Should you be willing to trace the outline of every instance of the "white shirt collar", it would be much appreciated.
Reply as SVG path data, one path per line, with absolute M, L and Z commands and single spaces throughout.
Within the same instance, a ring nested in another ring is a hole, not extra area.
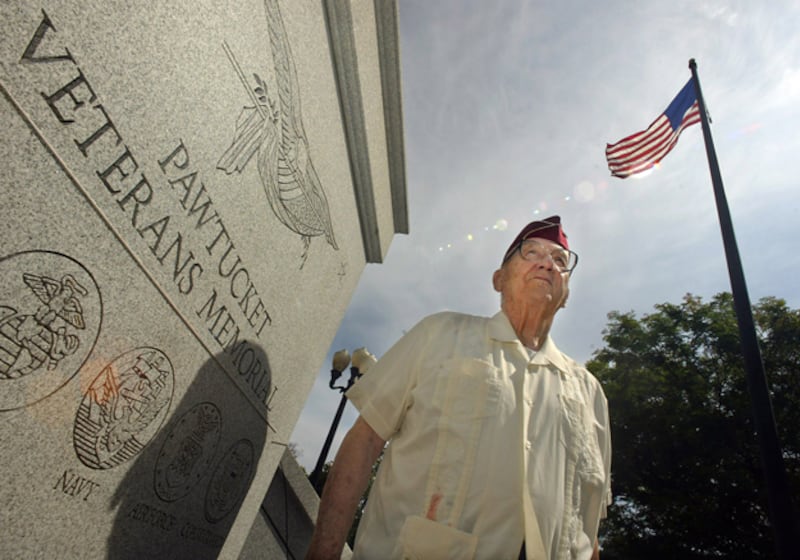
M 550 364 L 566 374 L 570 371 L 566 360 L 551 338 L 548 334 L 542 346 L 530 359 L 531 363 L 537 365 L 545 365 Z M 493 339 L 502 342 L 519 344 L 527 357 L 528 353 L 523 345 L 519 340 L 506 314 L 501 310 L 490 319 L 488 327 L 488 334 Z

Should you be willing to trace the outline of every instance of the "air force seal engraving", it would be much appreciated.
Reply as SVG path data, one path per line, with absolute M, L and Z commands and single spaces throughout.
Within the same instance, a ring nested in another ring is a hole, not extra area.
M 47 397 L 65 385 L 80 369 L 92 350 L 99 333 L 102 317 L 102 305 L 99 288 L 89 271 L 75 259 L 59 253 L 46 251 L 31 251 L 13 254 L 0 259 L 0 411 L 12 410 L 33 404 Z
M 139 453 L 157 432 L 167 413 L 173 395 L 174 375 L 172 364 L 165 354 L 156 348 L 140 347 L 129 351 L 117 357 L 99 373 L 87 390 L 76 414 L 73 436 L 75 451 L 83 464 L 94 469 L 109 469 L 129 460 Z
M 209 402 L 204 402 L 196 405 L 180 417 L 169 433 L 161 449 L 156 464 L 154 476 L 154 489 L 159 498 L 167 502 L 172 502 L 186 496 L 203 477 L 209 468 L 219 442 L 221 430 L 221 415 L 217 406 Z

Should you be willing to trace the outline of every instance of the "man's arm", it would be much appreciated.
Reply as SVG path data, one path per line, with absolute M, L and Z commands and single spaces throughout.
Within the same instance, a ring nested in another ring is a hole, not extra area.
M 384 446 L 385 442 L 360 416 L 345 437 L 340 447 L 326 481 L 322 496 L 316 525 L 307 555 L 305 560 L 331 560 L 340 558 L 347 535 L 354 519 L 356 507 L 368 484 L 372 467 Z

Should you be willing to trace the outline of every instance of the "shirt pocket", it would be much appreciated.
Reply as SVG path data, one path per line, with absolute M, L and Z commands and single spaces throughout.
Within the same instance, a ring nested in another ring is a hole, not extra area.
M 456 420 L 465 420 L 486 418 L 497 414 L 500 389 L 499 370 L 489 362 L 483 360 L 471 358 L 453 358 L 439 364 L 439 380 L 436 390 L 437 394 L 435 398 L 444 417 Z
M 448 360 L 437 366 L 441 369 L 434 397 L 434 408 L 438 416 L 436 420 L 439 444 L 439 459 L 459 462 L 471 459 L 482 432 L 491 422 L 493 417 L 497 416 L 500 391 L 499 370 L 491 364 L 483 360 L 462 358 Z
M 470 560 L 474 558 L 478 540 L 477 536 L 458 530 L 424 518 L 420 516 L 409 516 L 405 520 L 391 556 L 392 559 L 413 560 Z

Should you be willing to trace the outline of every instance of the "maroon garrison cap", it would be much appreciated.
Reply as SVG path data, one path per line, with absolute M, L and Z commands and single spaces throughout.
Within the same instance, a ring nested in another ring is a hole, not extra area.
M 504 255 L 502 263 L 505 263 L 511 256 L 518 247 L 522 241 L 531 238 L 541 238 L 549 240 L 556 243 L 569 250 L 567 237 L 561 226 L 560 216 L 555 215 L 542 220 L 531 222 L 523 228 L 510 245 Z

